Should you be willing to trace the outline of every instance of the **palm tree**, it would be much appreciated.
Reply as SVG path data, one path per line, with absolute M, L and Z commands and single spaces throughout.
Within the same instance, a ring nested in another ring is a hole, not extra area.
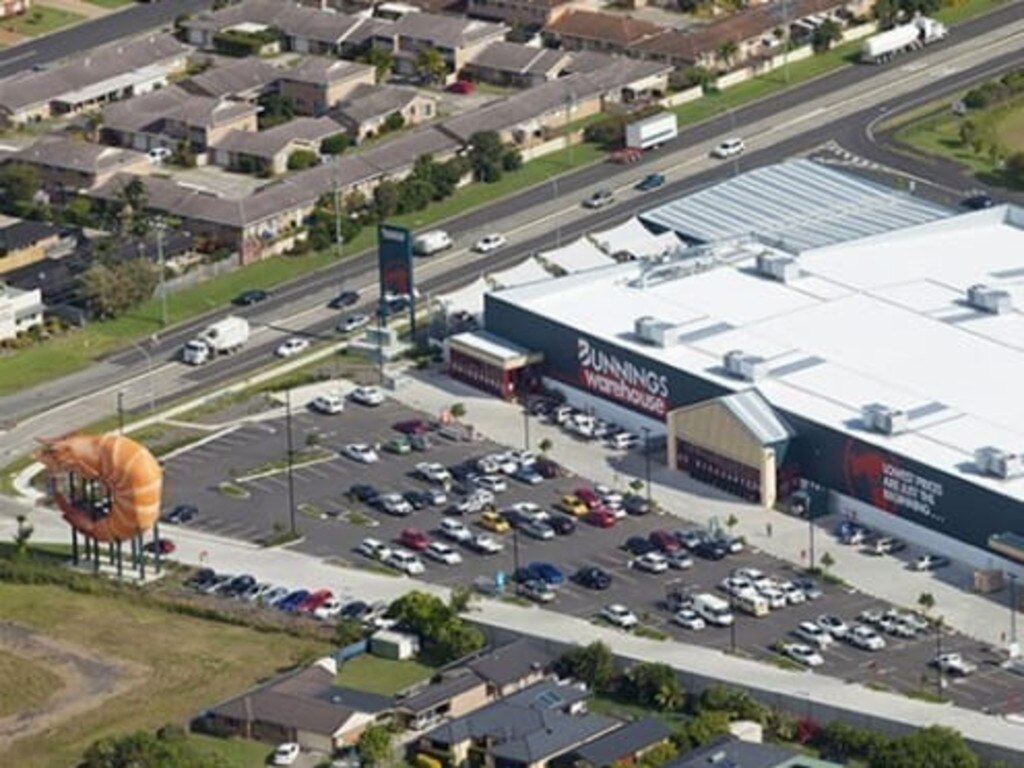
M 416 70 L 421 77 L 429 84 L 431 84 L 442 81 L 447 73 L 447 64 L 442 54 L 436 48 L 428 47 L 421 50 L 417 56 L 416 65 Z
M 718 48 L 717 53 L 718 57 L 728 66 L 731 66 L 733 59 L 739 51 L 739 48 L 736 42 L 731 40 L 723 42 Z

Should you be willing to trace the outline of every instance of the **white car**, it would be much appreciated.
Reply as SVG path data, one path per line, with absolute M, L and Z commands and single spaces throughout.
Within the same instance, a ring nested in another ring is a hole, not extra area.
M 795 643 L 785 645 L 783 649 L 785 654 L 790 658 L 805 666 L 813 668 L 824 665 L 824 660 L 820 653 L 813 648 L 804 644 Z
M 861 649 L 874 652 L 883 650 L 886 646 L 885 640 L 874 630 L 868 626 L 860 625 L 855 625 L 846 636 L 846 639 L 854 646 Z
M 791 582 L 785 581 L 778 585 L 779 590 L 785 595 L 788 604 L 793 605 L 805 603 L 807 599 L 807 594 L 801 589 Z
M 494 493 L 500 493 L 508 490 L 507 482 L 501 477 L 497 475 L 486 475 L 476 478 L 475 483 L 478 488 Z
M 344 604 L 336 598 L 332 597 L 315 609 L 313 613 L 314 617 L 320 620 L 327 621 L 334 619 L 340 614 Z
M 310 347 L 310 341 L 307 339 L 294 337 L 288 339 L 278 346 L 275 353 L 278 357 L 289 357 L 301 353 Z
M 336 328 L 338 332 L 346 334 L 354 332 L 370 324 L 371 318 L 365 314 L 354 314 L 345 318 L 339 322 Z
M 531 502 L 518 502 L 509 506 L 509 510 L 514 512 L 523 519 L 529 522 L 540 523 L 547 523 L 550 519 L 550 514 L 538 505 Z
M 849 633 L 849 626 L 840 618 L 836 616 L 828 614 L 823 614 L 817 618 L 816 622 L 819 627 L 826 631 L 833 637 L 837 639 L 843 639 Z
M 638 557 L 633 561 L 636 568 L 651 573 L 662 573 L 668 570 L 670 566 L 668 561 L 662 553 L 652 551 L 644 554 Z
M 296 743 L 284 743 L 277 746 L 273 753 L 271 763 L 276 766 L 285 766 L 294 764 L 300 754 L 300 746 Z
M 378 498 L 377 502 L 382 510 L 389 515 L 404 517 L 412 514 L 414 510 L 411 504 L 404 497 L 397 493 L 389 493 L 383 495 Z
M 350 393 L 350 397 L 353 401 L 366 406 L 373 407 L 379 406 L 385 401 L 385 397 L 382 391 L 376 387 L 370 386 L 358 386 Z
M 745 143 L 742 138 L 733 137 L 725 139 L 712 150 L 712 156 L 719 159 L 725 159 L 736 156 L 744 152 L 745 148 Z
M 758 593 L 768 602 L 769 608 L 776 610 L 787 606 L 787 602 L 785 594 L 780 590 L 770 586 L 769 588 L 758 590 Z
M 507 238 L 501 234 L 497 233 L 491 233 L 483 237 L 474 244 L 473 249 L 480 253 L 487 253 L 499 249 L 507 244 Z
M 488 534 L 481 534 L 474 537 L 469 544 L 470 547 L 481 554 L 496 554 L 502 552 L 504 548 L 503 544 L 492 536 Z
M 449 545 L 445 543 L 434 541 L 423 551 L 427 557 L 447 565 L 457 565 L 462 564 L 462 555 Z
M 442 464 L 435 462 L 420 462 L 415 465 L 416 473 L 426 481 L 438 484 L 443 484 L 451 480 L 451 474 Z
M 809 621 L 799 622 L 794 634 L 807 643 L 821 649 L 826 648 L 834 642 L 832 635 L 827 631 L 815 623 Z
M 472 541 L 473 534 L 469 528 L 462 522 L 453 518 L 445 518 L 441 520 L 438 530 L 440 534 L 449 539 L 461 543 L 466 543 Z
M 749 580 L 740 576 L 730 576 L 723 580 L 720 586 L 728 595 L 735 596 L 745 591 L 752 590 L 753 586 Z
M 508 452 L 507 457 L 517 463 L 520 468 L 527 466 L 531 466 L 536 463 L 537 456 L 533 451 L 527 450 L 513 450 Z
M 167 147 L 158 146 L 151 149 L 147 152 L 147 156 L 153 165 L 159 165 L 173 157 L 173 151 Z
M 598 484 L 594 486 L 594 490 L 602 501 L 605 506 L 611 509 L 618 508 L 622 506 L 624 502 L 624 498 L 622 494 L 605 485 Z
M 601 609 L 600 616 L 612 624 L 623 629 L 629 629 L 637 626 L 639 622 L 635 614 L 625 606 L 621 604 L 610 604 Z
M 679 570 L 686 570 L 692 568 L 694 563 L 692 557 L 682 548 L 664 555 L 671 568 Z
M 419 575 L 425 572 L 425 567 L 422 561 L 414 554 L 408 551 L 400 549 L 395 549 L 385 561 L 386 564 L 408 575 Z
M 493 462 L 497 468 L 497 472 L 509 476 L 514 475 L 519 468 L 519 463 L 512 455 L 504 453 L 493 454 L 485 458 Z M 485 472 L 485 474 L 495 474 L 495 472 Z
M 701 630 L 706 627 L 705 621 L 692 609 L 684 608 L 676 612 L 673 617 L 673 622 L 687 629 L 695 631 Z
M 371 464 L 379 461 L 379 457 L 376 451 L 368 445 L 361 443 L 346 444 L 342 449 L 342 454 L 355 461 L 366 464 Z
M 310 406 L 312 409 L 322 414 L 333 415 L 340 413 L 344 410 L 344 401 L 341 396 L 332 394 L 327 394 L 316 397 L 311 401 Z
M 765 573 L 758 569 L 750 567 L 741 567 L 731 571 L 730 575 L 734 577 L 745 579 L 753 584 L 767 578 Z
M 365 538 L 357 548 L 358 552 L 369 558 L 382 561 L 386 560 L 391 556 L 392 552 L 391 548 L 381 541 L 374 538 Z
M 942 672 L 957 676 L 967 676 L 976 671 L 977 665 L 963 658 L 960 653 L 945 653 L 935 657 L 930 664 L 939 668 Z

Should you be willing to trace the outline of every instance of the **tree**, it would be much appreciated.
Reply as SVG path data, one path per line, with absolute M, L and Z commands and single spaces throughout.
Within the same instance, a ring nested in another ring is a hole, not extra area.
M 837 21 L 831 18 L 828 18 L 814 30 L 812 37 L 812 47 L 814 51 L 819 53 L 828 51 L 834 43 L 840 42 L 843 37 L 842 29 Z
M 405 118 L 400 111 L 395 111 L 386 116 L 382 124 L 381 132 L 392 132 L 400 130 L 405 126 Z
M 34 198 L 40 187 L 40 182 L 37 170 L 33 167 L 23 163 L 9 163 L 0 168 L 0 198 L 3 210 L 18 216 L 24 216 L 34 205 Z
M 370 48 L 363 54 L 359 58 L 360 61 L 375 67 L 375 78 L 377 83 L 385 82 L 389 77 L 393 67 L 394 62 L 394 58 L 392 53 L 386 49 L 374 46 Z
M 442 82 L 447 74 L 448 68 L 444 56 L 436 49 L 432 47 L 425 47 L 419 51 L 416 60 L 415 68 L 420 77 L 428 84 Z
M 678 751 L 672 743 L 661 743 L 647 750 L 643 755 L 638 764 L 639 768 L 658 768 L 672 760 L 678 755 Z
M 121 187 L 117 195 L 117 199 L 120 204 L 119 223 L 121 234 L 129 234 L 139 237 L 143 237 L 148 233 L 151 223 L 146 213 L 149 203 L 148 192 L 141 178 L 136 176 Z
M 27 522 L 27 517 L 23 513 L 16 516 L 17 528 L 14 537 L 15 553 L 15 557 L 21 559 L 27 555 L 29 542 L 34 531 L 34 527 Z
M 398 194 L 398 185 L 393 181 L 389 179 L 385 179 L 375 188 L 373 193 L 375 210 L 378 218 L 382 220 L 394 215 L 398 208 L 399 195 Z
M 449 606 L 455 613 L 460 614 L 467 612 L 473 595 L 472 591 L 468 588 L 464 587 L 457 587 L 452 589 L 449 599 Z
M 932 593 L 928 592 L 922 592 L 919 596 L 917 603 L 922 609 L 926 613 L 930 612 L 935 606 L 936 602 Z
M 461 402 L 456 402 L 450 407 L 449 411 L 452 417 L 457 421 L 465 417 L 467 412 L 466 406 Z
M 262 108 L 258 116 L 258 126 L 261 131 L 269 128 L 289 122 L 294 116 L 294 108 L 290 99 L 275 92 L 260 97 L 259 104 Z
M 81 277 L 78 288 L 81 297 L 92 312 L 99 318 L 114 318 L 151 297 L 159 279 L 157 268 L 149 262 L 142 259 L 132 259 L 128 261 L 111 265 L 98 261 L 91 265 Z
M 1010 183 L 1020 187 L 1024 187 L 1024 152 L 1016 152 L 1008 157 L 1004 164 L 1004 172 Z
M 929 768 L 978 768 L 980 763 L 977 755 L 973 754 L 957 731 L 939 726 L 932 726 L 915 731 L 906 736 L 893 740 L 870 759 L 870 768 L 920 768 L 925 765 Z
M 880 29 L 886 29 L 894 25 L 899 12 L 898 0 L 877 0 L 871 12 L 878 23 Z
M 835 563 L 834 559 L 829 552 L 826 551 L 820 559 L 819 564 L 823 570 L 827 571 L 836 564 Z
M 320 148 L 320 152 L 325 155 L 338 155 L 343 153 L 350 145 L 350 140 L 347 134 L 343 132 L 339 132 L 324 139 L 321 143 Z
M 727 713 L 707 711 L 699 714 L 688 723 L 685 729 L 686 735 L 693 746 L 700 746 L 729 733 L 729 719 Z
M 572 648 L 564 653 L 556 663 L 556 668 L 560 675 L 574 678 L 581 681 L 594 691 L 605 692 L 612 690 L 615 680 L 615 668 L 614 657 L 609 647 L 603 642 L 595 641 L 585 646 Z
M 287 161 L 287 166 L 289 170 L 304 170 L 319 164 L 319 158 L 316 152 L 309 150 L 301 149 L 297 149 L 290 154 Z
M 333 638 L 334 645 L 344 648 L 358 642 L 365 638 L 365 631 L 360 621 L 356 619 L 348 618 L 341 618 L 336 622 Z
M 357 743 L 357 752 L 363 764 L 374 766 L 378 765 L 387 760 L 391 753 L 391 734 L 386 726 L 378 725 L 370 725 L 360 736 Z
M 635 665 L 625 675 L 624 683 L 630 697 L 642 706 L 651 707 L 664 712 L 679 710 L 685 702 L 685 693 L 679 681 L 676 671 L 667 664 L 643 662 Z
M 629 482 L 629 487 L 634 493 L 638 494 L 644 489 L 645 485 L 644 480 L 639 478 L 635 478 Z
M 734 58 L 739 51 L 739 47 L 735 41 L 729 40 L 719 45 L 717 51 L 718 58 L 721 59 L 726 66 L 730 66 Z
M 734 514 L 730 513 L 725 522 L 725 524 L 731 535 L 732 531 L 739 522 L 738 518 Z
M 93 743 L 86 751 L 79 768 L 136 768 L 142 766 L 146 768 L 217 768 L 222 765 L 219 759 L 199 750 L 186 739 L 182 729 L 175 727 L 164 727 L 157 734 L 141 731 L 122 736 L 103 738 Z
M 724 712 L 728 715 L 730 720 L 750 720 L 759 722 L 763 725 L 767 723 L 771 713 L 769 709 L 744 690 L 722 685 L 716 685 L 708 688 L 701 694 L 698 707 L 700 711 L 713 711 Z
M 553 447 L 552 441 L 548 438 L 543 438 L 538 445 L 538 449 L 542 452 L 541 453 L 546 455 Z
M 504 171 L 513 172 L 519 170 L 523 164 L 523 159 L 520 150 L 513 148 L 506 150 L 502 156 L 502 167 Z
M 91 199 L 85 196 L 77 196 L 66 203 L 62 213 L 64 221 L 75 226 L 89 226 L 94 224 L 94 218 Z
M 973 145 L 978 136 L 978 128 L 976 123 L 971 120 L 966 120 L 960 125 L 959 132 L 959 138 L 962 145 L 966 147 Z
M 463 657 L 483 647 L 486 642 L 482 632 L 466 623 L 452 607 L 436 596 L 413 590 L 392 603 L 388 611 L 388 616 L 395 619 L 400 626 L 419 635 L 425 649 L 440 663 L 447 663 Z
M 477 180 L 490 183 L 498 181 L 502 174 L 502 159 L 505 149 L 498 134 L 493 131 L 481 131 L 473 134 L 469 139 L 470 149 L 468 157 L 474 176 Z

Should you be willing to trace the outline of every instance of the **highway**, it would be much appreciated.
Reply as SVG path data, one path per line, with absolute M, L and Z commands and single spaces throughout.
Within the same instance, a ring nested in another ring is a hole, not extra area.
M 810 151 L 853 131 L 863 132 L 880 114 L 889 114 L 909 103 L 934 99 L 1020 61 L 1024 24 L 1020 5 L 1013 5 L 975 24 L 976 37 L 967 43 L 961 31 L 955 45 L 944 44 L 883 68 L 852 67 L 685 131 L 675 146 L 651 154 L 645 162 L 625 169 L 603 163 L 560 177 L 556 183 L 525 191 L 444 224 L 464 246 L 486 230 L 499 229 L 511 235 L 512 246 L 483 258 L 460 250 L 417 264 L 419 289 L 426 295 L 446 291 L 472 280 L 484 270 L 495 271 L 517 262 L 529 254 L 572 239 L 585 232 L 608 227 L 643 209 L 725 179 L 738 168 L 707 159 L 707 149 L 727 132 L 745 136 L 750 149 L 740 162 L 738 171 L 776 162 Z M 35 435 L 58 432 L 112 413 L 118 390 L 124 390 L 126 406 L 136 408 L 203 388 L 268 364 L 272 348 L 287 334 L 302 332 L 329 339 L 338 315 L 323 308 L 325 303 L 341 286 L 367 288 L 375 283 L 373 255 L 364 254 L 280 288 L 262 305 L 244 310 L 258 329 L 248 348 L 238 355 L 197 370 L 171 361 L 183 341 L 208 320 L 194 321 L 161 336 L 158 344 L 140 343 L 83 372 L 0 400 L 0 407 L 10 431 L 0 439 L 0 462 L 25 450 Z M 622 186 L 618 205 L 598 212 L 586 212 L 577 204 L 589 189 L 602 185 Z M 664 171 L 671 182 L 657 192 L 641 195 L 628 191 L 631 184 L 648 170 Z

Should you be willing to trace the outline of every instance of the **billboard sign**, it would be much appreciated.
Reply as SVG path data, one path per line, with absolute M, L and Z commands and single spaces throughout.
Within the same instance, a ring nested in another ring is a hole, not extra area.
M 412 238 L 409 230 L 387 224 L 378 224 L 378 258 L 380 289 L 381 296 L 413 296 L 413 269 Z
M 633 360 L 610 351 L 583 337 L 578 337 L 577 343 L 578 381 L 583 389 L 663 419 L 669 409 L 670 397 L 668 377 Z

